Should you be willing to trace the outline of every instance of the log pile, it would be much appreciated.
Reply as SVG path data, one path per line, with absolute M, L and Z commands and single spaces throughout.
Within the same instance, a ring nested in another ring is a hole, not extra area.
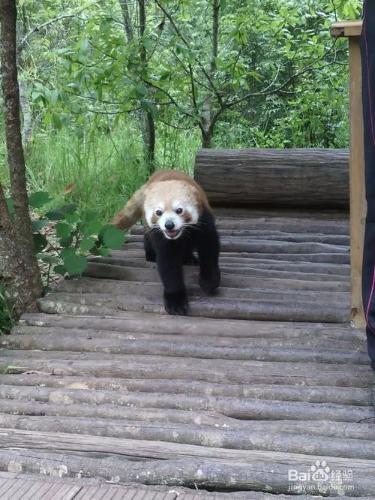
M 222 498 L 269 498 L 271 493 L 287 499 L 296 493 L 309 495 L 375 497 L 375 420 L 371 382 L 363 333 L 350 327 L 348 225 L 346 214 L 331 212 L 265 212 L 227 209 L 218 211 L 223 250 L 221 261 L 224 282 L 217 297 L 205 297 L 197 286 L 197 268 L 186 268 L 191 307 L 189 317 L 171 317 L 163 313 L 159 280 L 153 265 L 144 261 L 140 225 L 133 229 L 124 250 L 113 252 L 110 257 L 91 260 L 86 276 L 78 280 L 66 280 L 39 302 L 41 312 L 25 314 L 10 336 L 1 337 L 0 380 L 0 471 L 19 471 L 39 478 L 39 473 L 66 478 L 89 478 L 120 483 L 221 491 Z M 331 471 L 351 471 L 350 481 L 309 481 L 307 493 L 287 478 L 289 469 L 307 473 L 315 463 L 325 460 Z

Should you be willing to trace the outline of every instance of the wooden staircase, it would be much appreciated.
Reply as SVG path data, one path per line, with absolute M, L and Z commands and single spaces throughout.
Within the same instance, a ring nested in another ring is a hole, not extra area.
M 40 301 L 40 314 L 25 314 L 10 336 L 2 337 L 0 388 L 0 471 L 63 478 L 95 478 L 101 485 L 108 481 L 121 484 L 157 486 L 172 488 L 185 487 L 192 494 L 246 498 L 283 498 L 298 494 L 307 499 L 312 495 L 375 498 L 375 418 L 372 389 L 373 375 L 368 365 L 364 333 L 350 326 L 350 281 L 348 215 L 344 209 L 323 210 L 242 207 L 216 209 L 222 244 L 222 285 L 216 297 L 205 297 L 197 286 L 197 269 L 186 267 L 191 309 L 188 317 L 171 317 L 163 312 L 160 283 L 154 265 L 144 261 L 140 226 L 135 226 L 123 250 L 112 253 L 111 257 L 91 260 L 86 277 L 61 282 L 55 290 Z M 320 477 L 310 478 L 319 468 Z

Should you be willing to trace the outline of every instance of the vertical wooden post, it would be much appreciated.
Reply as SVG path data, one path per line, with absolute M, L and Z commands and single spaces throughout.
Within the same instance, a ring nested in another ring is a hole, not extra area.
M 362 101 L 362 73 L 360 43 L 360 38 L 362 27 L 362 21 L 335 23 L 330 30 L 334 37 L 349 37 L 350 94 L 350 213 L 351 264 L 351 274 L 352 294 L 351 303 L 353 324 L 358 327 L 365 327 L 365 322 L 362 299 L 362 266 L 365 222 L 367 208 L 365 194 L 365 175 L 363 122 Z

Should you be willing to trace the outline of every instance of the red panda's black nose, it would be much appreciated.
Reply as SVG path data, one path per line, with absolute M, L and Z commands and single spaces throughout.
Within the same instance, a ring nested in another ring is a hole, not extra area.
M 173 230 L 175 226 L 175 223 L 171 220 L 167 220 L 165 223 L 165 228 L 169 231 Z

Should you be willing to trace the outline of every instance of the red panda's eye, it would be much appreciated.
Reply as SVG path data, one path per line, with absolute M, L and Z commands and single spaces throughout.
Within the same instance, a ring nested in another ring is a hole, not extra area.
M 183 213 L 183 209 L 181 208 L 177 208 L 175 212 L 176 212 L 177 215 L 179 215 Z
M 162 214 L 163 213 L 162 210 L 158 209 L 155 211 L 155 214 L 160 217 Z

